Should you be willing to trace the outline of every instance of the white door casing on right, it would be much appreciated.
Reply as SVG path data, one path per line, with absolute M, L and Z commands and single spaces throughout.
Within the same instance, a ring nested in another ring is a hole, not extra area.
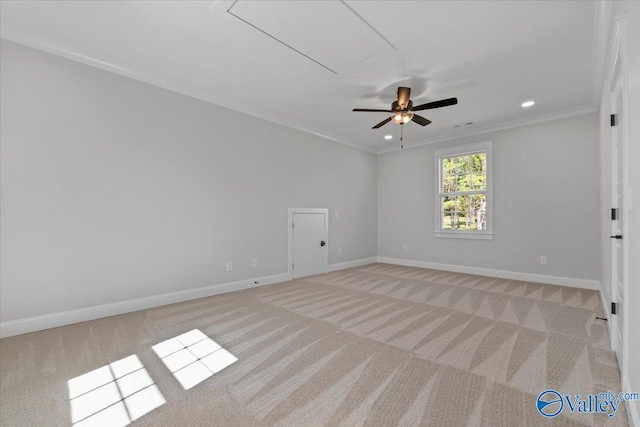
M 612 259 L 611 270 L 611 290 L 612 312 L 610 316 L 612 338 L 612 348 L 616 353 L 621 371 L 625 371 L 625 352 L 626 318 L 625 300 L 627 281 L 627 243 L 624 238 L 627 227 L 626 220 L 627 207 L 625 198 L 627 178 L 626 152 L 627 148 L 626 131 L 626 93 L 625 78 L 626 63 L 624 53 L 624 44 L 621 43 L 618 47 L 615 57 L 613 74 L 610 87 L 611 115 L 611 196 L 612 217 L 611 224 Z M 615 306 L 615 315 L 613 312 Z
M 291 266 L 292 278 L 298 278 L 327 272 L 328 256 L 327 234 L 328 218 L 328 211 L 321 209 L 311 209 L 307 210 L 299 210 L 291 213 L 291 226 L 292 236 L 291 240 L 292 252 Z

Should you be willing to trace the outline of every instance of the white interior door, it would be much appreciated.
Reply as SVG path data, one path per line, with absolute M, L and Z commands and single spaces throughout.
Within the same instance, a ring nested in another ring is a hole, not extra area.
M 326 213 L 300 213 L 294 212 L 292 225 L 293 239 L 292 238 L 293 249 L 292 270 L 294 278 L 297 278 L 326 272 L 327 249 L 326 236 Z
M 624 84 L 620 56 L 618 56 L 611 91 L 611 112 L 614 117 L 611 129 L 611 161 L 612 207 L 615 211 L 615 219 L 611 220 L 612 266 L 611 270 L 612 276 L 612 302 L 616 304 L 616 314 L 612 314 L 611 319 L 612 344 L 618 358 L 620 368 L 623 369 L 624 327 L 624 316 L 623 309 L 626 285 L 626 259 L 624 235 L 625 211 L 624 189 L 626 184 L 625 175 L 624 153 L 625 149 L 625 134 L 624 129 L 626 125 L 624 107 Z

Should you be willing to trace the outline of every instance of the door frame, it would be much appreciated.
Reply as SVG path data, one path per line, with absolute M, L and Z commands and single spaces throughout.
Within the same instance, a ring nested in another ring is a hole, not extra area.
M 329 232 L 329 209 L 325 208 L 289 208 L 288 209 L 288 221 L 287 225 L 288 231 L 288 270 L 289 280 L 293 280 L 293 272 L 292 268 L 293 260 L 293 214 L 324 214 L 324 241 L 327 242 L 325 251 L 324 262 L 324 273 L 328 273 L 328 258 L 330 242 L 328 238 Z
M 609 65 L 607 84 L 608 85 L 610 113 L 613 113 L 612 96 L 615 90 L 616 69 L 618 70 L 622 85 L 620 96 L 622 97 L 622 113 L 616 111 L 616 114 L 621 114 L 621 127 L 617 130 L 622 136 L 622 164 L 616 164 L 617 168 L 622 168 L 622 193 L 623 197 L 622 206 L 617 207 L 623 219 L 622 230 L 623 272 L 624 280 L 622 284 L 622 290 L 623 300 L 620 309 L 621 313 L 615 316 L 622 316 L 622 343 L 618 342 L 612 314 L 609 310 L 611 342 L 612 350 L 620 353 L 622 362 L 619 366 L 623 382 L 627 371 L 628 359 L 629 327 L 628 316 L 629 305 L 628 296 L 629 277 L 628 268 L 629 260 L 628 256 L 629 252 L 627 236 L 628 236 L 629 224 L 628 217 L 629 209 L 628 151 L 628 134 L 627 130 L 628 110 L 628 90 L 625 19 L 621 17 L 615 20 L 613 47 L 611 61 Z M 611 285 L 609 291 L 610 302 L 619 302 L 614 300 L 614 256 L 614 245 L 610 244 L 610 250 L 611 269 L 609 279 Z M 612 203 L 615 189 L 615 171 L 610 166 L 609 177 L 610 204 Z M 612 164 L 617 159 L 613 159 L 613 141 L 610 137 L 610 160 Z M 613 230 L 612 225 L 609 230 Z

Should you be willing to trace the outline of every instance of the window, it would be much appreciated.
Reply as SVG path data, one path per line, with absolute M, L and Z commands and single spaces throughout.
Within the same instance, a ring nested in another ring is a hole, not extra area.
M 478 143 L 446 148 L 434 151 L 436 176 L 436 198 L 435 202 L 436 210 L 436 224 L 435 231 L 436 237 L 491 239 L 493 234 L 492 229 L 491 157 L 492 141 Z

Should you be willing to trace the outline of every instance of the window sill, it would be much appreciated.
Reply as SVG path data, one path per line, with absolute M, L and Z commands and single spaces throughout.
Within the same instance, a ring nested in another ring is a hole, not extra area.
M 473 231 L 469 232 L 465 231 L 435 231 L 435 238 L 445 238 L 468 239 L 474 239 L 493 240 L 493 233 L 485 231 Z

